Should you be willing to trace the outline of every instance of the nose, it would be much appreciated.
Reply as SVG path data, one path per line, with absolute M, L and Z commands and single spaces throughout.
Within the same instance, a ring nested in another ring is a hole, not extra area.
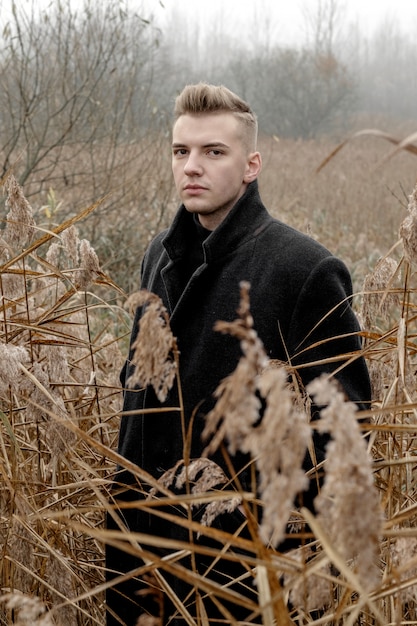
M 203 173 L 201 161 L 198 154 L 194 152 L 190 152 L 186 161 L 184 165 L 184 173 L 188 176 L 199 176 Z

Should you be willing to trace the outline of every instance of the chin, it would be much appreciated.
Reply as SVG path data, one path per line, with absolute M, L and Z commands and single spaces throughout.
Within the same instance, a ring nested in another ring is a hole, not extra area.
M 183 202 L 184 205 L 187 211 L 191 213 L 205 213 L 205 212 L 204 208 L 197 206 L 191 202 Z

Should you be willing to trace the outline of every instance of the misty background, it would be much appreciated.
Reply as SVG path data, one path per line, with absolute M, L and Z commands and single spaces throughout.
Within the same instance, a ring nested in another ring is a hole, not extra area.
M 384 13 L 382 7 L 375 10 L 372 27 L 352 12 L 349 0 L 306 0 L 299 3 L 297 24 L 293 24 L 295 15 L 286 22 L 285 12 L 267 10 L 268 3 L 260 2 L 241 12 L 228 10 L 228 3 L 224 3 L 221 9 L 198 11 L 198 6 L 211 4 L 194 2 L 196 18 L 190 10 L 192 2 L 177 3 L 166 12 L 161 31 L 161 70 L 172 68 L 163 80 L 169 93 L 187 82 L 202 80 L 225 84 L 248 100 L 258 113 L 261 129 L 266 133 L 280 136 L 308 138 L 333 131 L 344 131 L 371 118 L 391 125 L 397 121 L 415 120 L 417 115 L 417 44 L 411 22 L 406 29 L 400 3 L 396 3 L 395 11 Z
M 45 138 L 45 116 L 49 116 L 48 130 L 55 124 L 63 129 L 65 137 L 77 135 L 88 141 L 86 126 L 95 127 L 94 135 L 103 137 L 116 126 L 120 135 L 133 139 L 142 135 L 144 130 L 170 116 L 174 97 L 186 83 L 202 80 L 225 84 L 249 101 L 258 115 L 261 131 L 281 137 L 308 138 L 331 132 L 342 132 L 372 119 L 390 126 L 400 122 L 415 122 L 417 115 L 417 42 L 412 29 L 406 32 L 400 19 L 388 14 L 370 32 L 367 24 L 349 18 L 348 0 L 310 0 L 300 4 L 300 25 L 293 43 L 287 42 L 286 29 L 294 34 L 294 28 L 269 13 L 264 2 L 257 3 L 252 14 L 238 16 L 224 9 L 212 15 L 210 21 L 196 10 L 190 14 L 191 2 L 178 2 L 167 8 L 158 0 L 147 0 L 145 4 L 118 0 L 91 1 L 27 2 L 0 3 L 2 42 L 0 52 L 0 132 L 4 171 L 10 163 L 13 150 Z

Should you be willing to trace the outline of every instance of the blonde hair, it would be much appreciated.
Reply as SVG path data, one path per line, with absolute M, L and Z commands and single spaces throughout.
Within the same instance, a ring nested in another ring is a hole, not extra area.
M 249 151 L 256 150 L 258 125 L 256 116 L 248 104 L 242 99 L 229 89 L 222 85 L 213 85 L 201 82 L 193 85 L 187 85 L 177 97 L 175 101 L 174 114 L 176 120 L 183 115 L 190 114 L 196 115 L 207 113 L 229 112 L 234 114 L 240 120 L 243 130 L 243 140 Z

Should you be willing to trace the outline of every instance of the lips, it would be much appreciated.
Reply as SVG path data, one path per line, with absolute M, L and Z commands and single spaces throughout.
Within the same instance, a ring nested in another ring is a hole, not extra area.
M 184 189 L 187 191 L 205 190 L 206 188 L 200 185 L 196 184 L 189 184 L 185 185 Z
M 184 186 L 184 190 L 186 194 L 191 195 L 198 195 L 206 191 L 208 189 L 198 184 L 188 184 Z

